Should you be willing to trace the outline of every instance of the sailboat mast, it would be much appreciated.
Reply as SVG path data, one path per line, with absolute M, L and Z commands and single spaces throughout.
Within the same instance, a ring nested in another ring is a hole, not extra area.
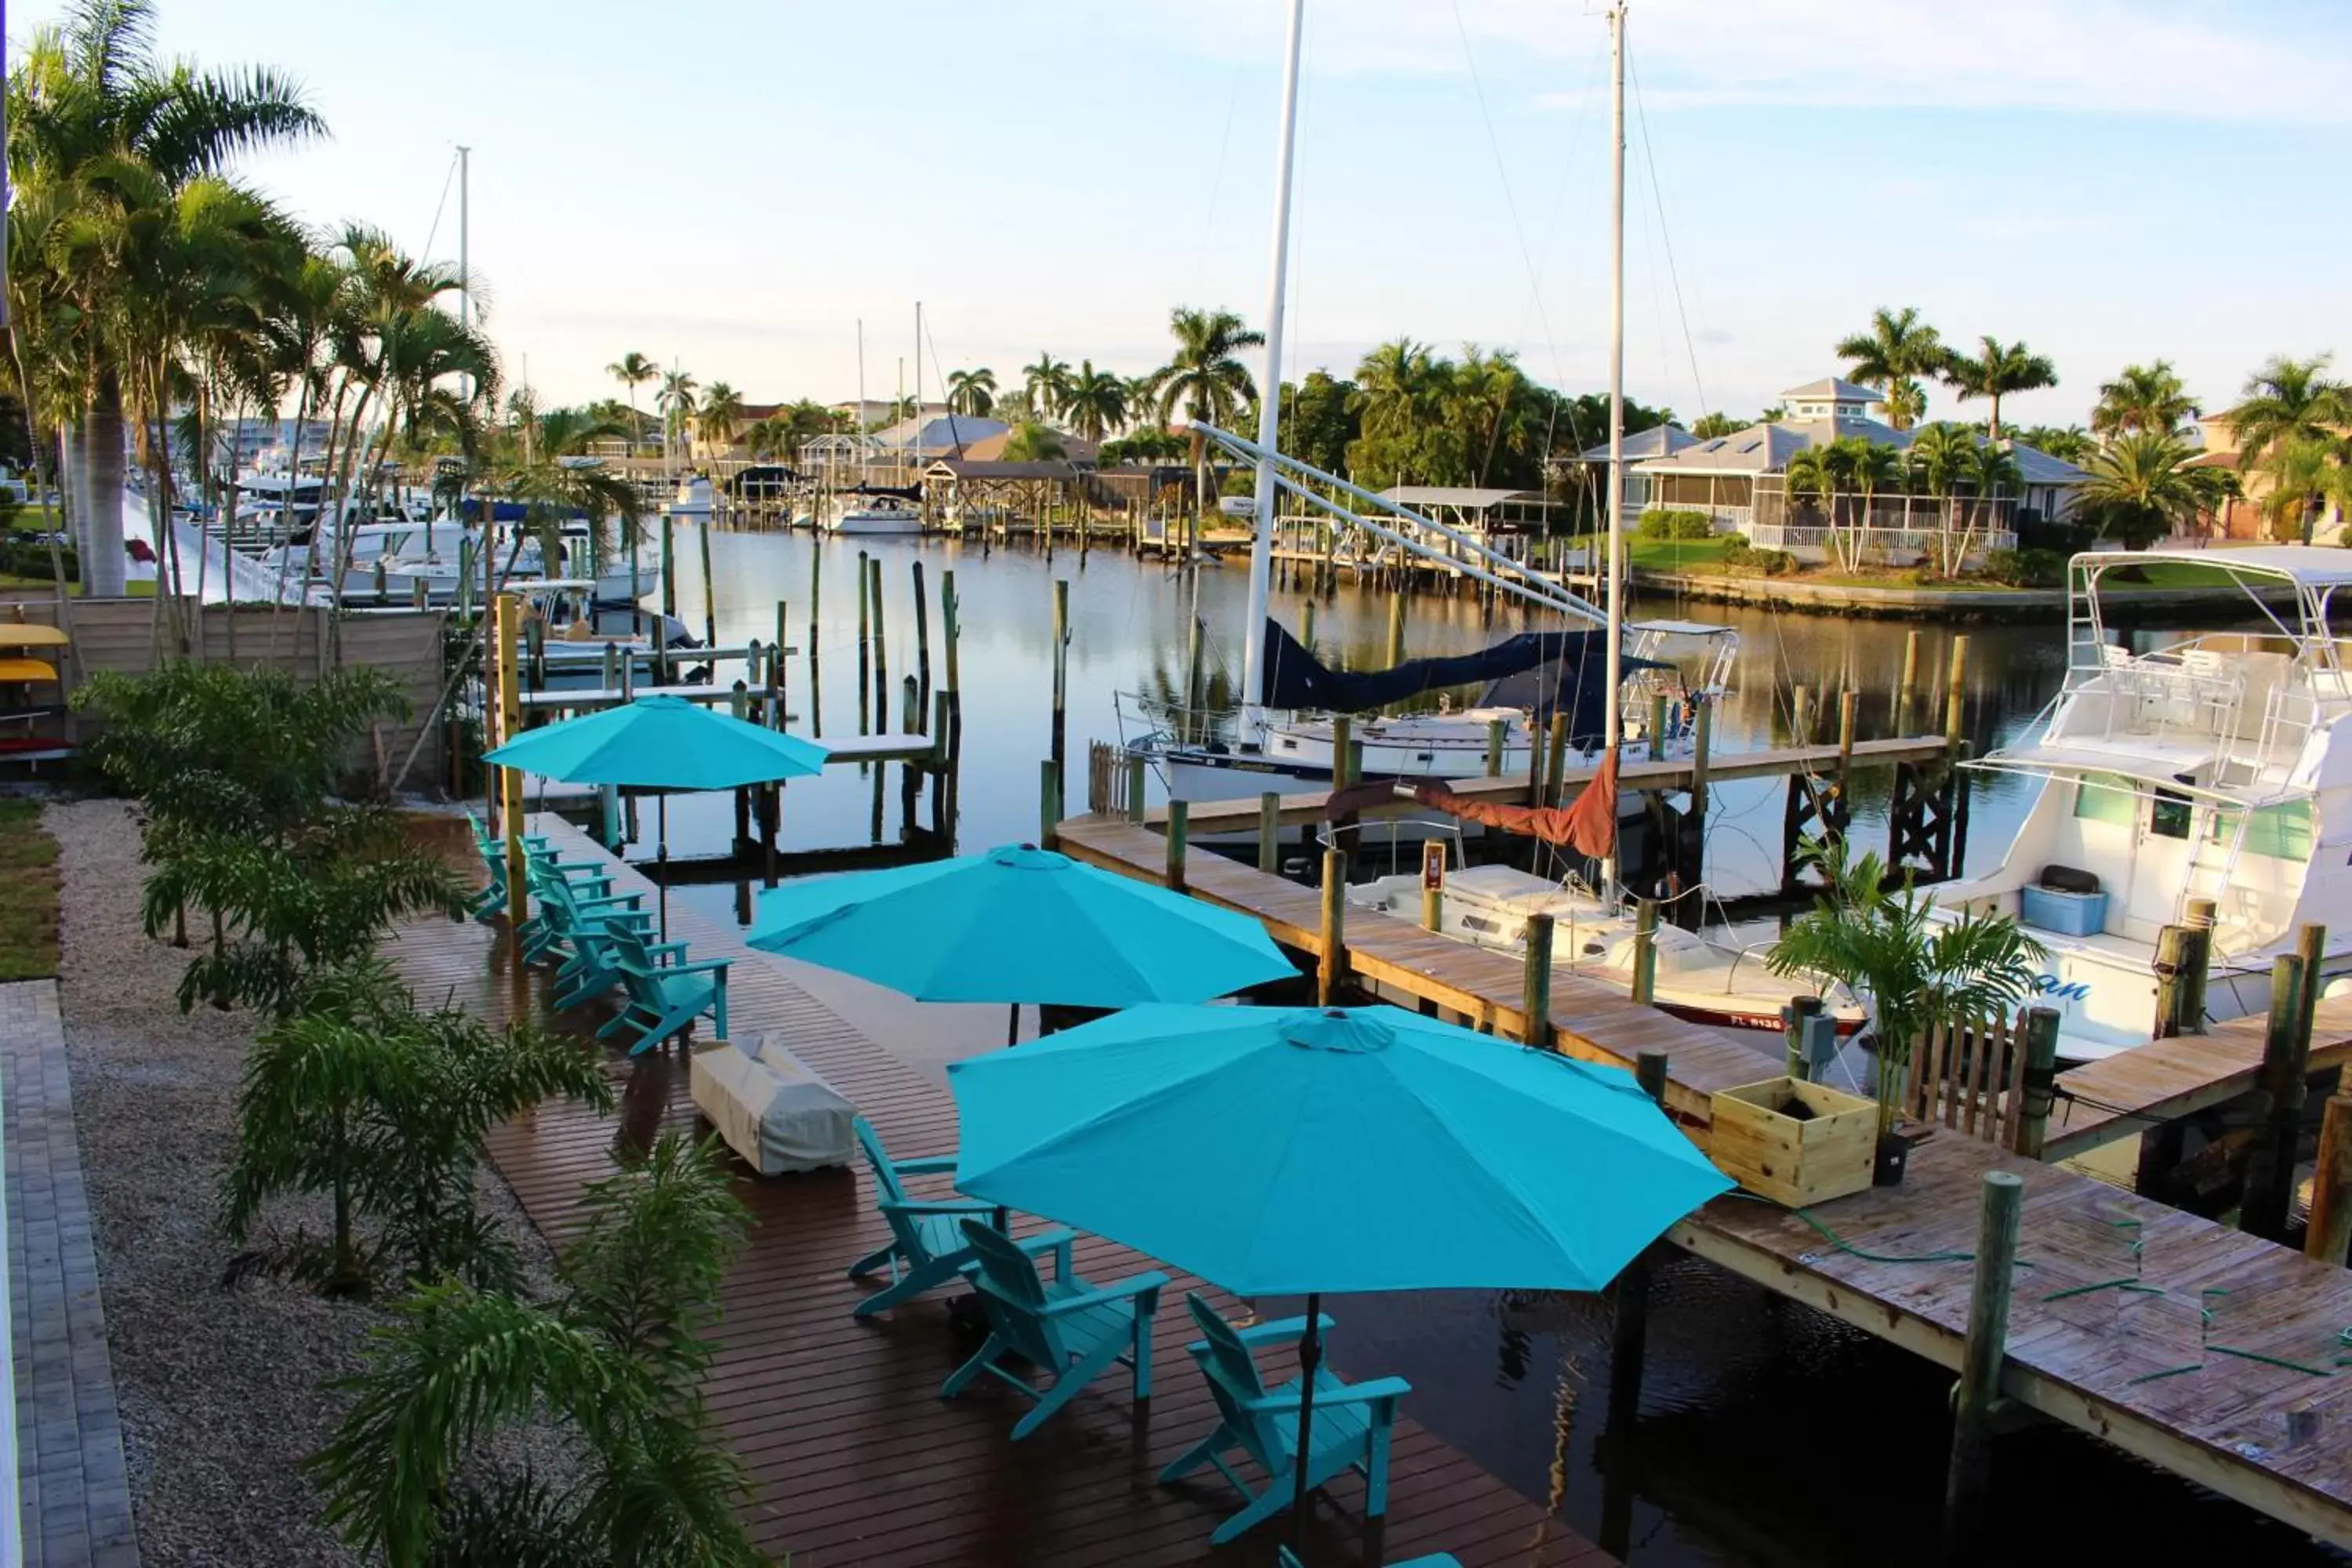
M 1304 0 L 1291 0 L 1286 50 L 1284 95 L 1278 134 L 1276 196 L 1265 367 L 1260 391 L 1259 457 L 1255 468 L 1255 524 L 1248 584 L 1248 616 L 1244 630 L 1244 741 L 1249 743 L 1261 717 L 1265 696 L 1264 645 L 1271 587 L 1271 553 L 1276 489 L 1271 458 L 1278 445 L 1287 250 Z
M 923 429 L 922 317 L 922 305 L 919 299 L 915 303 L 914 400 L 913 404 L 914 433 L 913 449 L 902 460 L 902 482 L 907 476 L 906 470 L 920 458 L 919 443 Z
M 867 447 L 867 409 L 862 318 L 856 321 L 858 420 L 859 482 L 863 486 L 866 476 Z
M 1612 249 L 1609 458 L 1605 497 L 1609 573 L 1606 589 L 1605 741 L 1616 747 L 1623 739 L 1621 699 L 1623 582 L 1625 567 L 1622 511 L 1624 423 L 1623 396 L 1624 325 L 1624 43 L 1625 6 L 1621 3 L 1608 12 L 1612 43 Z
M 458 237 L 460 289 L 459 313 L 461 329 L 470 327 L 469 211 L 469 171 L 470 147 L 460 144 L 457 149 L 458 156 L 458 192 L 459 195 Z M 474 385 L 471 375 L 460 377 L 464 398 L 470 401 Z M 293 468 L 299 471 L 299 452 Z

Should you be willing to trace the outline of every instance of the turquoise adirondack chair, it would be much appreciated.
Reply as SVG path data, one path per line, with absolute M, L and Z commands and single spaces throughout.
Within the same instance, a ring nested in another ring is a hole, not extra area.
M 467 910 L 474 918 L 486 923 L 508 909 L 507 866 L 504 841 L 488 834 L 471 813 L 467 814 L 477 849 L 488 874 L 489 883 L 467 902 Z M 524 838 L 527 867 L 542 866 L 561 876 L 583 897 L 598 898 L 611 895 L 612 879 L 609 869 L 593 864 L 565 864 L 544 836 L 530 836 Z M 534 908 L 514 931 L 520 952 L 525 962 L 536 962 L 546 951 L 551 938 L 540 911 Z
M 1134 1397 L 1139 1402 L 1150 1397 L 1150 1322 L 1169 1276 L 1155 1269 L 1099 1288 L 1069 1271 L 1066 1248 L 1061 1251 L 1054 1280 L 1041 1279 L 1032 1258 L 1002 1232 L 970 1217 L 959 1222 L 979 1265 L 974 1285 L 992 1331 L 983 1345 L 942 1387 L 941 1398 L 952 1398 L 984 1373 L 1037 1403 L 1013 1428 L 1014 1440 L 1026 1437 L 1117 1362 L 1132 1367 Z M 1022 1373 L 997 1363 L 1018 1355 L 1049 1380 L 1041 1390 Z
M 857 1281 L 887 1270 L 893 1283 L 857 1303 L 853 1317 L 872 1317 L 975 1271 L 980 1265 L 957 1222 L 971 1217 L 1001 1229 L 1001 1211 L 994 1205 L 970 1199 L 919 1200 L 908 1194 L 905 1177 L 953 1173 L 956 1154 L 893 1161 L 869 1121 L 858 1116 L 853 1127 L 876 1184 L 878 1209 L 891 1228 L 891 1243 L 848 1266 L 847 1278 Z M 1058 1275 L 1070 1271 L 1069 1249 L 1076 1233 L 1056 1227 L 1016 1239 L 1014 1244 L 1032 1256 L 1054 1252 Z
M 533 861 L 528 868 L 531 891 L 539 906 L 549 939 L 541 952 L 559 962 L 551 984 L 551 1000 L 559 1009 L 569 1009 L 622 984 L 622 973 L 607 934 L 609 925 L 620 923 L 646 941 L 654 918 L 640 907 L 642 896 L 635 893 L 583 899 L 552 868 Z M 646 952 L 656 961 L 684 953 L 686 943 L 646 943 Z
M 1206 1464 L 1211 1465 L 1250 1500 L 1212 1533 L 1212 1543 L 1223 1544 L 1292 1505 L 1295 1490 L 1301 1382 L 1297 1376 L 1269 1391 L 1259 1375 L 1253 1350 L 1261 1344 L 1297 1342 L 1306 1334 L 1307 1320 L 1294 1317 L 1236 1330 L 1219 1316 L 1197 1292 L 1187 1292 L 1186 1305 L 1205 1338 L 1187 1347 L 1206 1377 L 1223 1421 L 1215 1431 L 1161 1471 L 1161 1483 L 1171 1482 Z M 1391 1434 L 1398 1403 L 1411 1385 L 1393 1376 L 1350 1386 L 1327 1369 L 1318 1368 L 1307 1481 L 1310 1491 L 1353 1468 L 1366 1478 L 1368 1518 L 1379 1518 L 1386 1511 Z M 1223 1456 L 1241 1449 L 1268 1478 L 1263 1489 L 1255 1491 Z M 1326 1315 L 1319 1320 L 1327 1334 L 1333 1321 Z
M 656 953 L 634 930 L 607 921 L 604 934 L 612 965 L 618 973 L 624 990 L 624 1004 L 615 1016 L 598 1030 L 598 1038 L 608 1038 L 627 1030 L 637 1031 L 628 1054 L 643 1054 L 705 1016 L 711 1018 L 716 1038 L 728 1037 L 727 960 L 687 962 L 683 943 L 666 944 L 680 952 Z
M 491 880 L 467 900 L 467 912 L 477 920 L 486 921 L 504 910 L 506 902 L 506 866 L 504 839 L 491 834 L 473 811 L 465 814 L 475 848 Z M 529 835 L 523 839 L 527 854 L 554 856 L 549 841 L 543 835 Z
M 1449 1552 L 1437 1552 L 1390 1564 L 1387 1568 L 1462 1568 L 1458 1559 Z M 1300 1559 L 1286 1546 L 1278 1548 L 1277 1568 L 1305 1568 Z

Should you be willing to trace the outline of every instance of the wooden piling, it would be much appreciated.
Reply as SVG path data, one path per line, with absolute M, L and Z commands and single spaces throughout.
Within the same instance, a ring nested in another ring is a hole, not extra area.
M 1630 1554 L 1632 1439 L 1638 1416 L 1650 1294 L 1650 1268 L 1646 1254 L 1637 1256 L 1608 1287 L 1612 1303 L 1611 1360 L 1602 1453 L 1607 1476 L 1600 1534 L 1606 1550 L 1621 1559 Z M 1669 1077 L 1667 1055 L 1644 1051 L 1636 1058 L 1636 1083 L 1663 1107 Z
M 771 727 L 780 731 L 786 729 L 791 716 L 787 699 L 788 669 L 786 634 L 788 623 L 788 604 L 780 598 L 776 607 L 775 638 L 771 646 L 769 657 L 769 721 Z
M 1945 713 L 1945 732 L 1948 744 L 1956 754 L 1964 732 L 1964 700 L 1969 639 L 1966 634 L 1959 634 L 1953 638 L 1948 671 Z
M 858 660 L 857 686 L 854 706 L 857 713 L 859 734 L 868 733 L 866 694 L 871 680 L 872 638 L 872 622 L 868 591 L 868 553 L 861 549 L 857 553 L 856 572 L 858 600 L 857 632 Z
M 1332 716 L 1331 722 L 1332 764 L 1335 790 L 1345 788 L 1358 781 L 1350 776 L 1349 766 L 1355 757 L 1351 742 L 1351 716 L 1344 712 Z
M 1491 778 L 1501 776 L 1507 721 L 1500 718 L 1488 721 L 1485 762 L 1485 775 Z
M 2327 1100 L 2319 1137 L 2316 1171 L 2305 1247 L 2305 1257 L 2340 1268 L 2347 1263 L 2347 1246 L 2352 1246 L 2352 1095 L 2337 1093 Z
M 928 709 L 932 682 L 929 607 L 925 593 L 923 564 L 919 559 L 911 563 L 912 599 L 917 647 L 917 666 L 919 681 L 919 689 L 923 709 Z
M 1555 917 L 1545 913 L 1531 914 L 1526 924 L 1522 992 L 1523 1043 L 1548 1050 L 1553 1047 L 1553 1034 L 1549 1019 L 1555 932 Z
M 943 639 L 943 666 L 945 685 L 949 690 L 960 691 L 959 642 L 960 638 L 960 602 L 956 590 L 954 571 L 947 570 L 941 573 L 940 590 Z
M 888 700 L 890 684 L 887 674 L 887 638 L 881 563 L 878 556 L 868 560 L 873 642 L 874 716 L 873 733 L 881 734 L 888 731 Z
M 1058 838 L 1057 826 L 1061 817 L 1060 776 L 1058 767 L 1051 757 L 1040 763 L 1040 808 L 1038 847 L 1046 849 L 1055 849 Z
M 1069 583 L 1066 577 L 1054 582 L 1053 608 L 1051 754 L 1057 771 L 1064 767 L 1066 759 Z
M 1651 757 L 1654 760 L 1663 758 L 1665 753 L 1668 720 L 1668 700 L 1663 690 L 1653 694 L 1650 710 L 1648 738 Z
M 1335 847 L 1324 851 L 1319 933 L 1321 952 L 1318 958 L 1317 992 L 1318 1006 L 1334 1005 L 1346 973 L 1344 930 L 1346 858 L 1344 852 Z
M 1808 688 L 1801 685 L 1792 688 L 1790 700 L 1792 744 L 1802 747 L 1810 743 L 1811 730 L 1810 709 L 1811 694 Z
M 664 616 L 675 617 L 677 612 L 675 543 L 675 519 L 666 512 L 662 518 L 660 574 L 661 577 L 661 601 Z
M 1858 693 L 1851 689 L 1841 692 L 1839 707 L 1839 753 L 1836 776 L 1842 799 L 1850 802 L 1852 798 L 1850 778 L 1858 720 Z
M 740 786 L 730 792 L 732 796 L 733 827 L 730 857 L 740 854 L 751 835 L 751 813 L 749 788 Z M 739 721 L 748 722 L 750 700 L 746 681 L 739 679 L 733 685 L 729 700 L 730 715 Z
M 2217 914 L 2216 901 L 2210 899 L 2191 899 L 2187 901 L 2185 914 L 2192 940 L 2185 955 L 2178 1004 L 2184 1031 L 2202 1035 L 2206 1030 L 2206 1007 L 2211 953 L 2212 931 Z
M 1204 664 L 1204 624 L 1198 616 L 1192 617 L 1188 629 L 1183 721 L 1181 732 L 1185 740 L 1196 742 L 1205 739 L 1201 731 L 1202 712 L 1205 705 L 1203 693 Z
M 1127 815 L 1129 821 L 1140 823 L 1145 816 L 1147 790 L 1147 760 L 1140 754 L 1131 753 L 1126 758 L 1127 776 Z
M 1183 891 L 1187 885 L 1186 875 L 1189 833 L 1189 802 L 1176 797 L 1168 803 L 1166 825 L 1164 885 L 1171 890 Z
M 1301 644 L 1310 655 L 1314 654 L 1316 644 L 1317 613 L 1317 602 L 1311 595 L 1302 606 Z
M 2022 1206 L 2022 1181 L 2015 1173 L 1995 1170 L 1984 1173 L 1975 1271 L 1961 1373 L 1956 1394 L 1954 1435 L 1948 1473 L 1940 1563 L 1947 1568 L 1979 1561 L 1979 1544 L 1989 1537 L 1986 1500 L 1990 1479 L 1993 1419 L 2001 1402 L 2000 1390 Z
M 2294 1184 L 2294 1142 L 2304 1094 L 2309 1040 L 2303 1001 L 2306 973 L 2305 959 L 2299 954 L 2279 954 L 2274 960 L 2263 1058 L 2256 1081 L 2265 1102 L 2265 1121 L 2249 1163 L 2239 1228 L 2250 1234 L 2278 1241 L 2284 1231 Z
M 1391 595 L 1388 608 L 1388 626 L 1385 664 L 1392 668 L 1405 660 L 1405 635 L 1404 599 L 1401 591 Z
M 521 595 L 502 592 L 493 603 L 497 689 L 497 727 L 492 747 L 501 745 L 520 732 L 518 647 L 524 611 Z M 509 932 L 527 921 L 530 902 L 523 824 L 524 810 L 523 773 L 517 768 L 497 768 L 500 831 L 506 843 L 506 907 Z
M 705 640 L 708 647 L 718 647 L 715 610 L 715 579 L 712 568 L 710 539 L 714 529 L 710 521 L 706 521 L 697 526 L 699 556 L 705 595 Z
M 1271 875 L 1278 875 L 1280 870 L 1280 795 L 1271 791 L 1261 793 L 1259 803 L 1258 849 L 1258 869 Z
M 1922 633 L 1915 627 L 1906 634 L 1904 658 L 1896 698 L 1895 736 L 1906 737 L 1911 733 L 1915 721 L 1920 650 Z
M 1708 774 L 1711 751 L 1713 703 L 1702 696 L 1696 703 L 1690 799 L 1690 811 L 1695 817 L 1703 817 L 1707 808 Z
M 1649 1005 L 1654 1002 L 1656 965 L 1655 935 L 1658 910 L 1656 901 L 1649 899 L 1638 900 L 1631 996 L 1637 1005 Z
M 1546 772 L 1548 795 L 1546 799 L 1533 804 L 1557 805 L 1560 804 L 1563 794 L 1568 730 L 1568 716 L 1565 711 L 1556 710 L 1549 718 Z
M 2158 930 L 2153 966 L 2158 979 L 2155 1038 L 2173 1037 L 2181 1033 L 2183 973 L 2193 938 L 2187 926 L 2167 925 Z
M 2016 1152 L 2032 1160 L 2042 1158 L 2048 1121 L 2054 1105 L 2054 1088 L 2061 1016 L 2055 1008 L 2039 1005 L 2026 1010 L 2022 1046 L 2025 1055 L 2021 1108 L 2015 1142 Z

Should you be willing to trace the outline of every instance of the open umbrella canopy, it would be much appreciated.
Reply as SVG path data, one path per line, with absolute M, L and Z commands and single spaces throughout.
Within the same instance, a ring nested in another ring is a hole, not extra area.
M 923 865 L 851 873 L 789 884 L 763 893 L 748 945 L 859 976 L 925 1002 L 1038 1003 L 1075 1006 L 1122 1007 L 1148 1002 L 1201 1001 L 1297 973 L 1255 920 L 1031 847 L 1007 847 Z
M 730 789 L 821 773 L 827 752 L 824 745 L 762 727 L 669 695 L 653 694 L 603 710 L 528 731 L 485 755 L 486 762 L 569 783 L 682 791 Z
M 967 1194 L 1108 1237 L 1246 1296 L 1480 1287 L 1588 1290 L 1601 1288 L 1670 1224 L 1730 1186 L 1625 1072 L 1507 1043 L 1390 1007 L 1347 1010 L 1144 1006 L 1016 1050 L 952 1063 L 949 1079 L 962 1118 L 957 1185 Z

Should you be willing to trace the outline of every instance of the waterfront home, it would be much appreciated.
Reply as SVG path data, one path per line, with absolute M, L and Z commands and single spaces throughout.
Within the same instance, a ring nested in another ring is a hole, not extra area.
M 1781 549 L 1811 562 L 1829 558 L 1821 497 L 1790 494 L 1786 470 L 1796 453 L 1851 437 L 1901 452 L 1919 438 L 1921 429 L 1897 430 L 1868 412 L 1880 405 L 1877 390 L 1827 376 L 1781 393 L 1787 417 L 1703 441 L 1634 464 L 1643 506 L 1704 511 L 1720 531 L 1740 532 L 1757 548 Z M 1946 526 L 1972 530 L 1974 559 L 1988 550 L 2014 548 L 2020 519 L 2061 520 L 2072 513 L 2087 476 L 2081 468 L 2018 441 L 2000 443 L 2018 470 L 2017 490 L 1979 497 L 1961 489 L 1954 497 L 1908 493 L 1901 483 L 1879 484 L 1871 495 L 1839 492 L 1831 498 L 1841 527 L 1863 531 L 1864 555 L 1883 562 L 1906 562 L 1928 554 Z
M 2224 499 L 2217 510 L 2203 520 L 2213 537 L 2246 541 L 2271 541 L 2280 538 L 2281 521 L 2273 503 L 2277 477 L 2264 466 L 2246 467 L 2232 420 L 2226 412 L 2198 418 L 2198 439 L 2204 450 L 2188 465 L 2193 468 L 2218 468 L 2239 475 L 2242 495 Z M 2341 503 L 2330 498 L 2312 519 L 2312 543 L 2336 544 L 2347 519 Z M 2301 519 L 2290 512 L 2283 518 L 2289 542 L 2301 542 Z
M 1700 439 L 1677 425 L 1666 424 L 1624 435 L 1622 445 L 1623 459 L 1629 466 L 1623 477 L 1622 504 L 1629 521 L 1654 503 L 1651 500 L 1652 479 L 1635 466 L 1648 459 L 1670 456 L 1697 443 Z M 1611 456 L 1609 443 L 1604 439 L 1554 465 L 1560 469 L 1574 469 L 1576 479 L 1591 485 L 1596 496 L 1605 482 L 1605 470 Z

